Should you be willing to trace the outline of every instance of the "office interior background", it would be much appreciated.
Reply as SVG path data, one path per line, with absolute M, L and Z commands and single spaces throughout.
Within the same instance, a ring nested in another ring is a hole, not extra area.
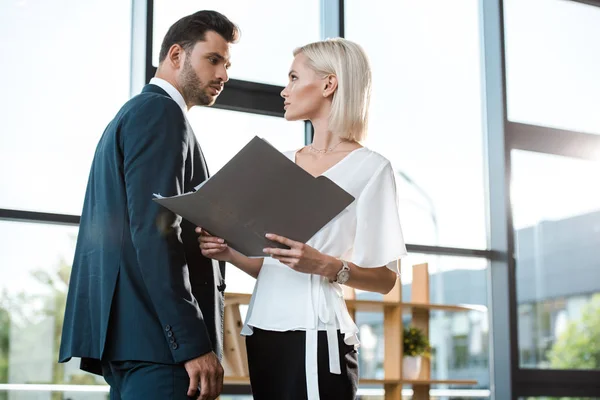
M 67 285 L 88 172 L 97 141 L 114 113 L 154 75 L 161 41 L 169 26 L 180 17 L 203 8 L 221 11 L 242 28 L 242 38 L 232 49 L 231 79 L 214 108 L 193 108 L 188 115 L 213 174 L 256 134 L 282 150 L 298 148 L 309 142 L 313 131 L 309 123 L 284 121 L 280 92 L 285 85 L 294 47 L 325 38 L 342 36 L 360 43 L 371 58 L 374 80 L 369 136 L 366 145 L 390 159 L 396 170 L 403 228 L 410 255 L 402 262 L 403 297 L 410 298 L 411 264 L 429 262 L 432 303 L 479 304 L 485 312 L 435 313 L 431 316 L 432 379 L 477 379 L 477 386 L 432 386 L 431 397 L 438 399 L 600 399 L 600 1 L 548 0 L 122 0 L 3 0 L 0 4 L 0 71 L 4 93 L 0 100 L 0 400 L 41 399 L 101 400 L 109 398 L 104 380 L 79 370 L 77 359 L 61 366 L 56 363 Z M 358 312 L 362 343 L 359 355 L 362 378 L 383 378 L 383 316 Z M 227 291 L 251 293 L 254 281 L 231 267 L 227 272 Z M 251 399 L 248 387 L 226 385 L 222 400 Z M 382 387 L 359 387 L 360 399 L 382 399 Z M 402 393 L 411 398 L 409 386 Z

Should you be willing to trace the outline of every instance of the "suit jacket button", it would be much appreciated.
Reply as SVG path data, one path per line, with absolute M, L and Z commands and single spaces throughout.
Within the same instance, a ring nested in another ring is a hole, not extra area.
M 170 343 L 175 343 L 175 338 L 171 337 L 169 340 Z
M 173 332 L 171 331 L 167 331 L 167 335 L 168 337 L 172 337 L 173 336 Z
M 171 331 L 171 326 L 170 325 L 166 325 L 165 327 L 165 331 Z
M 177 343 L 173 343 L 171 347 L 172 347 L 173 350 L 176 350 L 178 348 L 178 344 Z

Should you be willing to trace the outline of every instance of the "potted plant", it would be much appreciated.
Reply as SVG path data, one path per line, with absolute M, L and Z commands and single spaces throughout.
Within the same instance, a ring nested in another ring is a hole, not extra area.
M 428 338 L 421 329 L 409 326 L 405 326 L 403 332 L 403 365 L 402 370 L 404 379 L 414 380 L 419 378 L 420 373 L 422 357 L 429 357 L 431 349 Z

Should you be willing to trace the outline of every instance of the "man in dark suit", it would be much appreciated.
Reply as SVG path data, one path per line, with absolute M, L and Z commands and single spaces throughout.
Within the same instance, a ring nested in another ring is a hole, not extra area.
M 208 173 L 203 155 L 185 115 L 188 109 L 196 105 L 212 106 L 227 80 L 231 44 L 237 42 L 239 29 L 223 15 L 212 11 L 201 11 L 181 19 L 170 28 L 163 41 L 156 75 L 140 94 L 128 101 L 108 125 L 97 147 L 90 173 L 81 220 L 66 306 L 59 361 L 66 362 L 72 357 L 82 357 L 81 368 L 104 376 L 111 387 L 110 399 L 182 399 L 197 395 L 202 399 L 215 399 L 222 390 L 223 370 L 219 360 L 222 356 L 224 267 L 202 256 L 193 226 L 152 201 L 153 193 L 169 196 L 191 191 L 208 178 Z

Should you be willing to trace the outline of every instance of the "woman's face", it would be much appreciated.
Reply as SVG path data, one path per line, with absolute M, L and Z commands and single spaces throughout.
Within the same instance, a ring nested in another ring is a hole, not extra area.
M 326 86 L 326 79 L 319 77 L 313 69 L 308 66 L 306 57 L 303 53 L 299 53 L 295 58 L 293 62 L 288 76 L 289 80 L 287 85 L 281 93 L 284 100 L 285 118 L 290 121 L 299 120 L 310 120 L 319 115 L 320 111 L 325 103 L 326 98 L 323 94 Z

